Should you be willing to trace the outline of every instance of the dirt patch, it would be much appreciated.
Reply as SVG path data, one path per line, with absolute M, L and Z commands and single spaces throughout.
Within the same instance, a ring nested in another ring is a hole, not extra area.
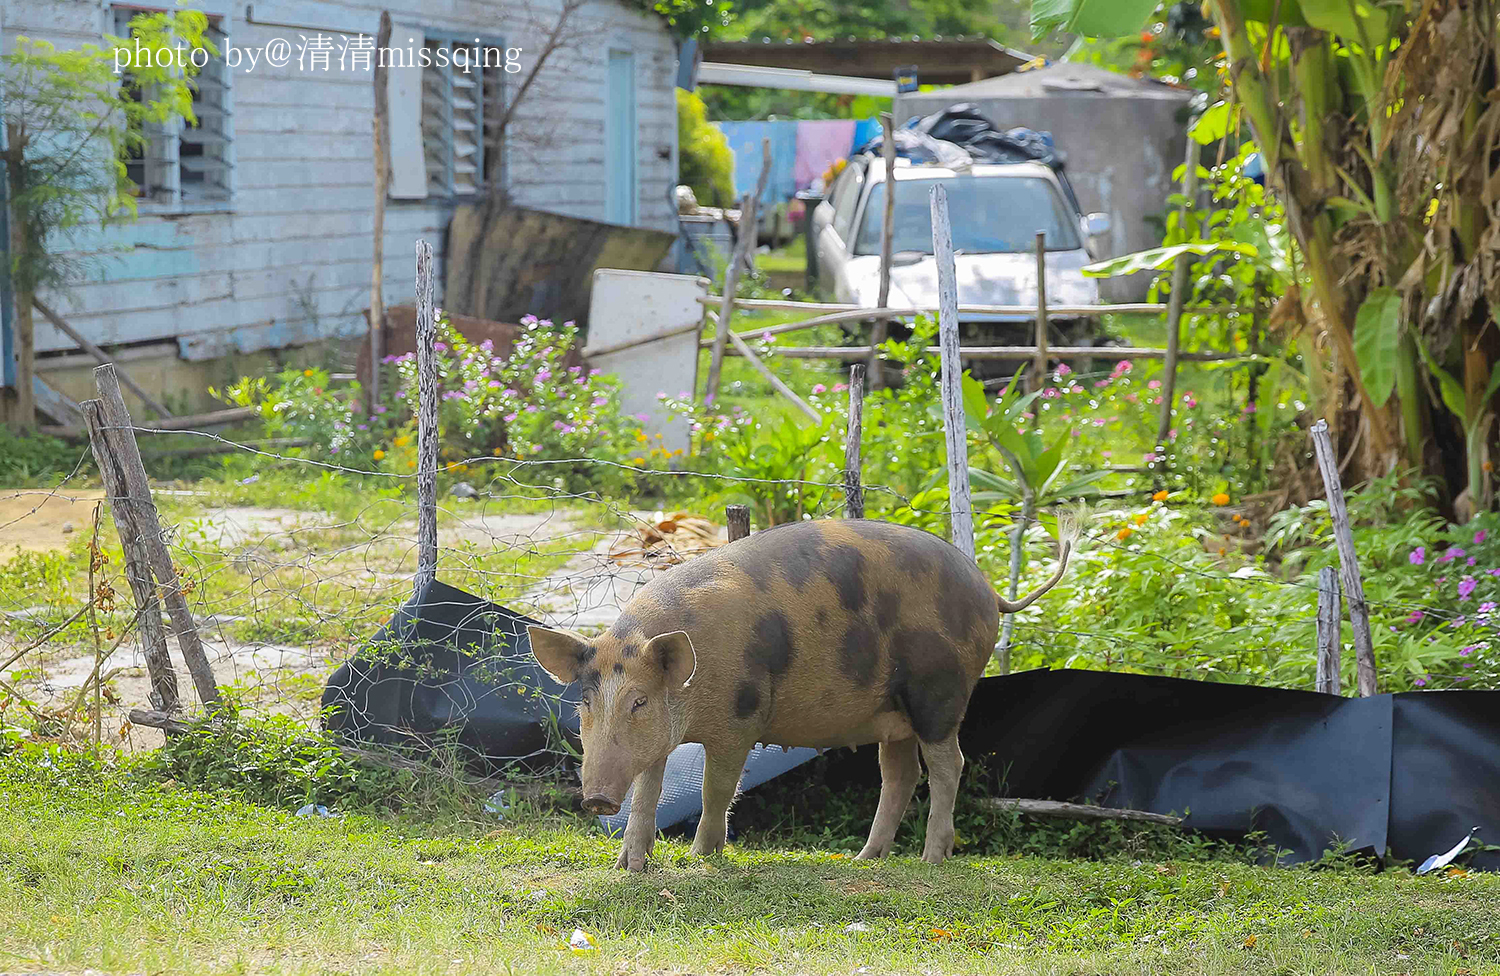
M 104 492 L 98 488 L 80 490 L 14 489 L 0 491 L 0 562 L 23 551 L 42 552 L 64 549 L 81 533 L 87 534 L 91 529 L 94 505 L 104 499 Z

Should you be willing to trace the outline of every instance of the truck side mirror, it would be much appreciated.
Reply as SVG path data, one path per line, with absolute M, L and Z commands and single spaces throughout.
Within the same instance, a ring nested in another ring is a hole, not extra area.
M 1100 212 L 1095 212 L 1087 215 L 1083 220 L 1085 236 L 1092 238 L 1101 237 L 1109 233 L 1112 225 L 1111 217 L 1108 213 Z

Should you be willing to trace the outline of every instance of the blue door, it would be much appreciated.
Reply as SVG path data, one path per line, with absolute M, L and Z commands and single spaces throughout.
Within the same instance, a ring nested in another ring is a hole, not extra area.
M 635 225 L 637 217 L 636 205 L 637 195 L 636 159 L 637 143 L 635 67 L 633 52 L 610 49 L 608 63 L 605 132 L 606 171 L 607 175 L 605 218 L 611 223 Z

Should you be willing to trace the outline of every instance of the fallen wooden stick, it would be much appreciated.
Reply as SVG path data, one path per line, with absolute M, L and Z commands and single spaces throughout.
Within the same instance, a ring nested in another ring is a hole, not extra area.
M 56 328 L 78 344 L 83 350 L 102 364 L 109 364 L 114 362 L 113 358 L 73 327 L 57 313 L 39 299 L 33 296 L 33 305 Z M 116 364 L 116 375 L 120 382 L 129 389 L 149 408 L 163 418 L 171 418 L 173 415 L 170 410 L 150 395 L 123 369 Z
M 1014 810 L 1028 814 L 1087 821 L 1094 820 L 1120 820 L 1146 822 L 1172 826 L 1182 826 L 1184 818 L 1135 810 L 1103 807 L 1048 800 L 996 798 L 982 798 L 980 804 L 1000 810 Z

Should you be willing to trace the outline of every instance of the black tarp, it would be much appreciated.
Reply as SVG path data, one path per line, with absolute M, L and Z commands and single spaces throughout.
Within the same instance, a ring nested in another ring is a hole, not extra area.
M 1189 828 L 1232 839 L 1257 829 L 1293 863 L 1317 858 L 1334 845 L 1417 862 L 1449 848 L 1477 825 L 1479 841 L 1500 842 L 1500 692 L 1426 692 L 1347 698 L 1291 690 L 1106 672 L 1040 670 L 980 681 L 960 733 L 965 754 L 1001 768 L 1008 796 L 1093 802 L 1108 806 L 1186 815 Z M 576 688 L 556 685 L 532 659 L 525 628 L 533 620 L 436 581 L 403 606 L 360 654 L 332 674 L 323 697 L 329 729 L 359 739 L 428 749 L 455 743 L 475 768 L 491 773 L 556 746 L 559 733 L 577 739 Z M 664 828 L 695 807 L 701 765 L 675 763 L 663 793 L 670 812 Z M 874 748 L 834 752 L 823 774 L 831 778 L 877 779 Z M 788 756 L 757 749 L 763 769 L 747 774 L 798 775 L 788 767 L 814 755 L 810 749 Z M 1485 851 L 1472 857 L 1474 866 L 1500 870 L 1500 853 Z
M 1289 863 L 1314 859 L 1335 844 L 1418 862 L 1450 847 L 1477 825 L 1480 839 L 1500 843 L 1500 692 L 1425 692 L 1346 698 L 1300 691 L 1107 672 L 1042 670 L 980 681 L 960 735 L 966 755 L 990 757 L 1005 771 L 1005 791 L 1009 796 L 1098 802 L 1102 805 L 1164 813 L 1187 813 L 1187 826 L 1214 836 L 1239 837 L 1251 829 L 1263 831 L 1272 845 L 1290 851 Z M 1500 855 L 1484 851 L 1472 863 L 1488 869 L 1500 869 Z
M 516 761 L 530 759 L 557 745 L 556 734 L 577 738 L 577 687 L 558 685 L 534 662 L 525 626 L 536 621 L 435 580 L 395 612 L 365 648 L 331 675 L 322 697 L 326 729 L 358 740 L 425 750 L 455 747 L 475 772 L 494 773 Z

